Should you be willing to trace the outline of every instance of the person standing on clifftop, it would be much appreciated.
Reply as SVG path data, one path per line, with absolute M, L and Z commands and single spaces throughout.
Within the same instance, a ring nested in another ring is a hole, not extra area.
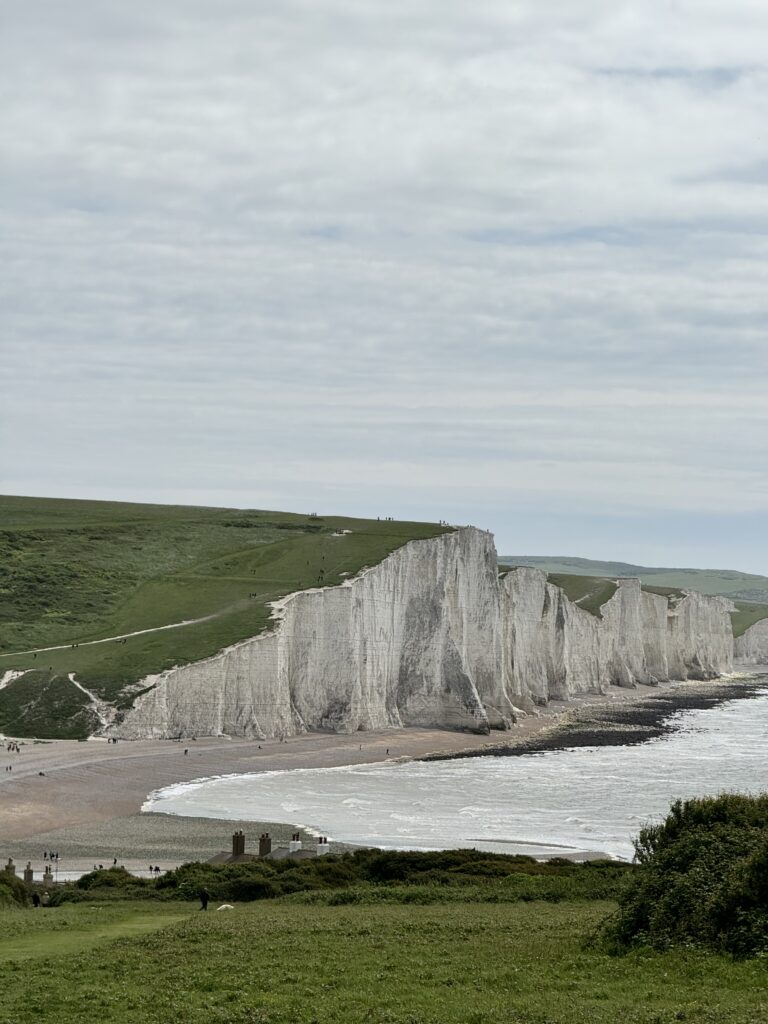
M 204 887 L 199 890 L 199 896 L 201 904 L 200 909 L 202 911 L 207 911 L 207 908 L 210 897 L 208 890 Z

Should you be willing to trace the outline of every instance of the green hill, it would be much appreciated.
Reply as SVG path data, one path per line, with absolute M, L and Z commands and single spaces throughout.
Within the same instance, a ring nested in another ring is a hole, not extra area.
M 0 679 L 9 669 L 27 671 L 0 690 L 0 730 L 30 735 L 86 735 L 93 725 L 87 696 L 68 681 L 69 672 L 99 697 L 129 705 L 136 693 L 135 682 L 148 674 L 207 657 L 230 644 L 261 632 L 269 624 L 269 603 L 299 589 L 337 585 L 367 565 L 375 564 L 409 540 L 437 536 L 447 528 L 433 524 L 353 519 L 263 511 L 14 497 L 0 497 Z M 149 631 L 123 639 L 95 642 L 145 630 Z M 22 652 L 49 647 L 58 649 L 35 654 Z

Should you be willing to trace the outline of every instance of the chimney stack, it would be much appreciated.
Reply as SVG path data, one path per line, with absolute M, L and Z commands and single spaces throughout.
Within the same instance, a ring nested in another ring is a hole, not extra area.
M 318 837 L 317 850 L 317 855 L 322 856 L 329 853 L 329 846 L 328 837 L 324 836 Z
M 268 833 L 262 833 L 259 838 L 259 857 L 265 857 L 271 853 L 272 845 L 270 834 Z
M 243 830 L 237 830 L 232 836 L 232 856 L 235 857 L 244 855 L 245 851 L 245 836 Z
M 300 832 L 296 832 L 292 834 L 291 839 L 289 845 L 289 854 L 295 853 L 302 850 L 302 844 L 300 836 Z

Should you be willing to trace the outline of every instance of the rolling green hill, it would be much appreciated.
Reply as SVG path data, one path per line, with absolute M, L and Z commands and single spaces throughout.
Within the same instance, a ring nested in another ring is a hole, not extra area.
M 0 680 L 9 669 L 27 672 L 0 690 L 0 730 L 30 735 L 87 735 L 93 724 L 89 698 L 68 680 L 69 672 L 99 697 L 129 705 L 136 694 L 135 682 L 148 674 L 207 657 L 230 644 L 262 632 L 270 621 L 269 603 L 292 592 L 311 587 L 335 585 L 413 539 L 437 536 L 447 528 L 431 524 L 311 516 L 265 511 L 13 497 L 0 497 Z M 21 653 L 49 647 L 57 650 Z

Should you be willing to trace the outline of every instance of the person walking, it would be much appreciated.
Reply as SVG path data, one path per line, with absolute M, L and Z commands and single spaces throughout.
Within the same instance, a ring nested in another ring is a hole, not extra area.
M 207 911 L 207 908 L 210 897 L 208 890 L 204 886 L 199 892 L 200 904 L 201 902 L 200 911 Z

